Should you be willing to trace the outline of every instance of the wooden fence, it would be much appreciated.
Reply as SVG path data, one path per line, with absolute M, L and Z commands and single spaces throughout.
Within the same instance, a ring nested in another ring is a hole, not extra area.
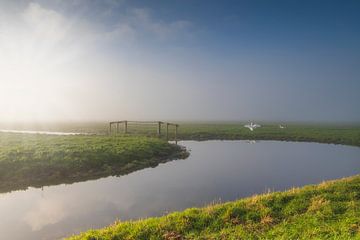
M 165 122 L 159 121 L 130 121 L 125 120 L 121 121 L 113 121 L 109 123 L 109 134 L 120 134 L 120 127 L 122 124 L 123 128 L 123 134 L 127 134 L 129 133 L 128 129 L 128 125 L 130 124 L 145 125 L 153 125 L 157 126 L 157 135 L 160 136 L 162 135 L 162 125 L 166 125 L 166 138 L 168 141 L 169 137 L 169 127 L 173 126 L 174 127 L 175 127 L 174 131 L 175 135 L 175 140 L 177 143 L 177 137 L 178 129 L 179 125 L 174 123 Z

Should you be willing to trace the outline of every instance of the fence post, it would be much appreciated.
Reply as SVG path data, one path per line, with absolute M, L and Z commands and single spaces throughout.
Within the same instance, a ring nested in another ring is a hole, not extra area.
M 166 137 L 167 141 L 169 138 L 168 131 L 169 127 L 169 123 L 166 123 Z
M 178 128 L 178 124 L 176 124 L 175 127 L 175 142 L 177 145 L 177 136 Z
M 128 121 L 124 121 L 124 133 L 127 134 L 127 131 Z
M 161 123 L 159 120 L 158 125 L 158 136 L 162 135 L 161 134 Z

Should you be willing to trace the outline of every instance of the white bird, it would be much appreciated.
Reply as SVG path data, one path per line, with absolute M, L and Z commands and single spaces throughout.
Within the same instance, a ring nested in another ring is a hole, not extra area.
M 244 125 L 244 127 L 249 128 L 252 132 L 255 128 L 260 127 L 262 126 L 258 124 L 253 124 L 253 122 L 252 122 L 249 124 Z
M 286 126 L 279 125 L 280 130 L 281 129 L 284 129 L 285 127 Z

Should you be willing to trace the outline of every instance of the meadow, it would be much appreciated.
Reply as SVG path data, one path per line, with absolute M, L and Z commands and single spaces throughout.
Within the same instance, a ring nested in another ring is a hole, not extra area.
M 199 141 L 208 140 L 270 140 L 314 142 L 339 144 L 356 146 L 360 146 L 360 124 L 328 124 L 306 123 L 292 123 L 284 124 L 285 128 L 279 129 L 279 123 L 259 123 L 263 126 L 253 131 L 251 131 L 243 126 L 247 122 L 176 122 L 180 124 L 178 135 L 178 140 L 195 140 Z M 11 127 L 18 129 L 26 129 L 39 130 L 56 131 L 73 132 L 88 133 L 100 135 L 108 135 L 108 124 L 105 122 L 97 122 L 93 123 L 89 122 L 87 123 L 65 123 L 34 125 L 27 125 L 23 126 L 19 124 Z M 143 136 L 156 136 L 156 126 L 129 125 L 128 129 L 131 134 Z M 174 139 L 174 131 L 170 127 L 169 132 L 170 139 Z M 162 127 L 163 139 L 165 136 L 165 126 Z M 123 130 L 120 125 L 120 136 Z M 10 127 L 4 125 L 0 127 Z
M 127 174 L 134 171 L 148 167 L 155 167 L 160 163 L 179 158 L 184 158 L 188 155 L 184 149 L 176 145 L 168 143 L 162 139 L 137 136 L 87 136 L 83 135 L 71 136 L 57 136 L 51 135 L 29 134 L 0 133 L 0 192 L 5 192 L 20 189 L 25 189 L 30 186 L 35 187 L 64 183 L 70 183 L 114 175 L 117 176 Z
M 257 140 L 269 140 L 290 141 L 313 142 L 338 144 L 360 146 L 360 126 L 356 125 L 347 125 L 343 126 L 339 125 L 301 124 L 286 124 L 285 128 L 281 129 L 278 124 L 260 124 L 263 126 L 252 131 L 243 127 L 243 123 L 239 123 L 225 124 L 221 123 L 215 124 L 198 123 L 196 124 L 182 124 L 179 133 L 179 138 L 186 140 Z
M 360 239 L 360 175 L 347 178 L 326 182 L 316 185 L 311 185 L 300 188 L 294 188 L 284 192 L 277 192 L 258 195 L 228 203 L 210 205 L 203 208 L 192 208 L 181 212 L 177 212 L 161 217 L 135 221 L 117 222 L 110 226 L 99 230 L 90 230 L 80 235 L 68 238 L 68 240 L 111 240 L 120 239 L 124 240 L 143 239 L 175 240 L 186 239 L 267 239 Z

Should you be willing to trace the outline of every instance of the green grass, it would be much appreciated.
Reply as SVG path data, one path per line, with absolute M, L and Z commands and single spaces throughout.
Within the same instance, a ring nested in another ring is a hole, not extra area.
M 343 126 L 337 125 L 311 125 L 287 124 L 285 129 L 280 129 L 278 125 L 272 124 L 262 124 L 262 128 L 258 128 L 253 131 L 243 127 L 242 123 L 234 124 L 195 124 L 185 123 L 180 125 L 179 134 L 179 138 L 185 140 L 205 140 L 214 139 L 233 140 L 238 139 L 270 140 L 291 141 L 301 141 L 327 143 L 343 144 L 346 145 L 360 146 L 360 126 L 356 125 L 347 125 Z
M 130 172 L 148 167 L 156 167 L 159 163 L 168 161 L 175 158 L 182 158 L 186 157 L 186 152 L 180 147 L 157 138 L 152 138 L 136 136 L 121 137 L 107 136 L 57 136 L 30 134 L 22 134 L 0 133 L 0 192 L 4 192 L 12 190 L 24 189 L 30 186 L 39 187 L 46 185 L 65 183 L 69 183 L 113 175 L 122 175 Z
M 240 140 L 244 139 L 265 140 L 301 141 L 342 144 L 347 145 L 360 146 L 360 124 L 354 124 L 286 124 L 286 129 L 280 129 L 278 124 L 270 123 L 259 123 L 263 126 L 252 132 L 248 129 L 243 127 L 244 122 L 225 123 L 217 122 L 206 122 L 200 123 L 184 122 L 180 122 L 178 137 L 179 140 Z M 104 135 L 108 133 L 108 124 L 104 122 L 102 123 L 74 123 L 50 124 L 39 126 L 25 126 L 26 129 L 32 129 L 56 131 L 81 132 L 100 134 Z M 156 126 L 142 126 L 129 124 L 129 132 L 133 134 L 154 136 L 152 135 L 156 135 Z M 174 137 L 173 128 L 170 128 L 170 138 Z M 162 127 L 162 132 L 165 137 L 165 126 Z M 21 129 L 21 126 L 15 126 L 12 128 Z M 10 126 L 1 126 L 5 128 Z
M 100 230 L 91 230 L 76 236 L 71 237 L 67 240 L 99 240 L 162 239 L 166 240 L 175 239 L 276 239 L 360 239 L 360 175 L 339 180 L 326 182 L 317 185 L 295 188 L 285 192 L 277 192 L 265 194 L 222 204 L 212 205 L 202 208 L 192 208 L 181 212 L 177 212 L 161 217 L 135 221 L 117 222 L 110 226 Z

